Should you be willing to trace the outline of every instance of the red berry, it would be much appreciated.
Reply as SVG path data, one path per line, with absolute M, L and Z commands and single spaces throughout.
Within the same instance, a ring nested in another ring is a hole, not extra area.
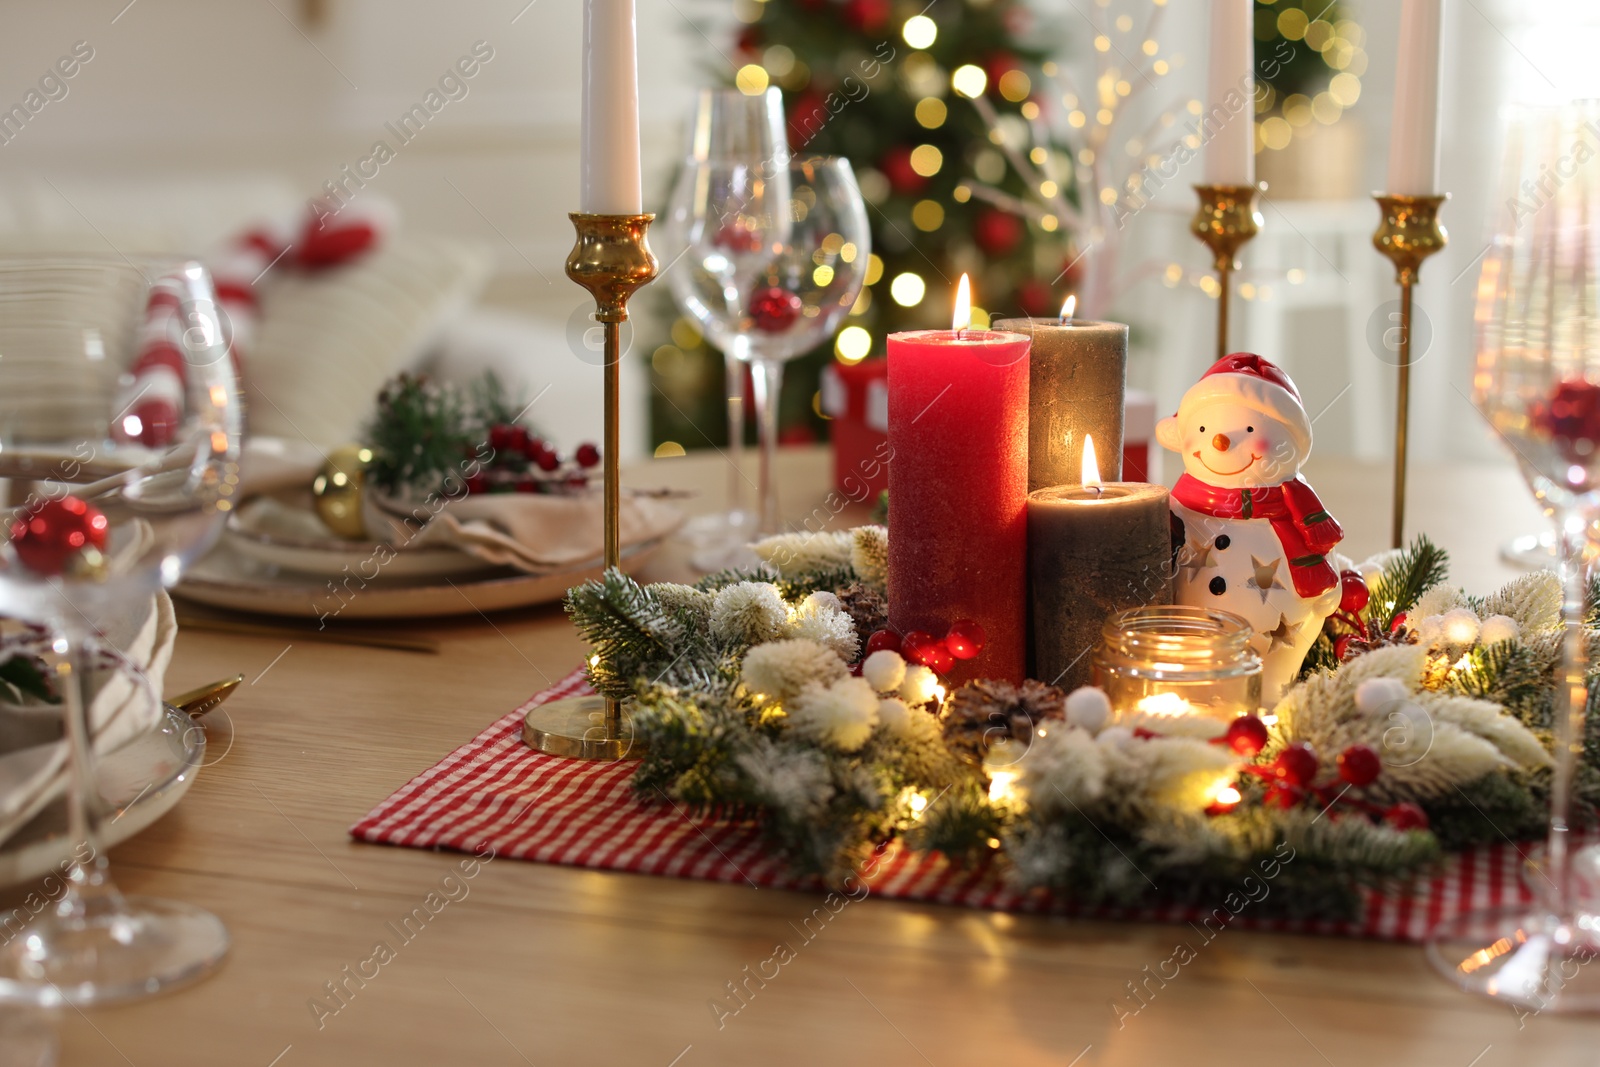
M 1264 807 L 1282 810 L 1288 810 L 1295 806 L 1299 798 L 1299 790 L 1294 786 L 1282 784 L 1273 784 L 1267 788 L 1263 794 L 1262 803 Z
M 464 479 L 468 495 L 479 495 L 488 491 L 488 480 L 486 475 L 480 472 L 469 475 Z
M 579 465 L 585 468 L 591 468 L 597 466 L 601 460 L 601 453 L 597 446 L 591 443 L 584 443 L 579 445 L 576 451 L 576 459 Z
M 923 663 L 937 674 L 945 674 L 953 668 L 955 660 L 943 643 L 936 642 L 925 649 Z
M 901 654 L 910 662 L 930 666 L 928 658 L 933 649 L 943 647 L 931 634 L 924 631 L 912 630 L 901 636 Z
M 751 299 L 749 312 L 755 328 L 764 332 L 777 333 L 786 330 L 799 318 L 803 303 L 798 295 L 777 287 L 770 287 L 754 294 Z
M 488 441 L 491 448 L 497 453 L 513 450 L 515 439 L 513 435 L 514 427 L 503 424 L 495 424 L 489 428 Z
M 1407 620 L 1407 614 L 1403 612 L 1396 615 L 1390 624 L 1390 633 L 1397 633 L 1405 624 Z
M 531 439 L 529 434 L 524 426 L 512 424 L 509 429 L 509 444 L 508 451 L 513 454 L 520 455 L 525 455 L 529 448 Z
M 1319 763 L 1313 747 L 1305 742 L 1297 741 L 1289 744 L 1277 758 L 1275 765 L 1277 776 L 1284 782 L 1291 785 L 1301 787 L 1309 786 L 1317 775 Z
M 1342 634 L 1334 639 L 1334 653 L 1337 660 L 1343 662 L 1348 658 L 1355 635 L 1351 634 Z
M 547 442 L 535 435 L 529 434 L 522 451 L 525 458 L 531 460 L 536 460 L 538 456 L 549 449 Z
M 539 491 L 539 484 L 537 480 L 530 475 L 525 474 L 519 477 L 515 483 L 515 488 L 518 493 L 535 493 Z
M 568 476 L 564 479 L 564 484 L 569 488 L 577 489 L 587 487 L 589 479 L 587 475 L 580 473 L 575 473 Z
M 900 636 L 892 630 L 880 629 L 873 632 L 868 638 L 866 644 L 866 655 L 883 650 L 889 650 L 897 653 L 901 651 L 902 643 Z
M 109 522 L 105 515 L 79 498 L 68 496 L 60 499 L 44 501 L 13 522 L 10 528 L 10 536 L 15 552 L 23 564 L 36 573 L 46 576 L 61 575 L 86 549 L 99 550 L 105 547 Z
M 986 634 L 981 624 L 971 619 L 961 619 L 952 624 L 945 638 L 945 646 L 950 655 L 957 659 L 970 660 L 980 654 L 986 641 Z
M 1366 607 L 1370 599 L 1370 592 L 1365 581 L 1359 572 L 1347 569 L 1340 573 L 1341 595 L 1340 610 L 1350 614 L 1357 614 Z
M 560 462 L 559 456 L 552 451 L 547 450 L 542 452 L 534 458 L 535 464 L 542 470 L 546 472 L 552 472 L 558 469 Z
M 1374 749 L 1364 744 L 1355 744 L 1344 750 L 1337 758 L 1338 772 L 1341 779 L 1354 787 L 1364 787 L 1372 783 L 1381 773 L 1382 766 L 1380 757 Z
M 1402 831 L 1425 830 L 1429 829 L 1429 820 L 1425 811 L 1416 804 L 1409 802 L 1400 802 L 1387 809 L 1383 815 L 1384 823 L 1393 829 Z
M 1247 757 L 1255 757 L 1264 748 L 1268 738 L 1267 725 L 1254 715 L 1240 715 L 1229 724 L 1225 735 L 1226 743 L 1237 754 Z

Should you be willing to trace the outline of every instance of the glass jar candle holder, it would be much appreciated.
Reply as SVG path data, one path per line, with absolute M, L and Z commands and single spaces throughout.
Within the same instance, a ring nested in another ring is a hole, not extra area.
M 1103 627 L 1103 644 L 1094 656 L 1093 682 L 1105 691 L 1118 721 L 1147 716 L 1200 716 L 1226 723 L 1240 715 L 1258 713 L 1262 689 L 1262 661 L 1250 646 L 1252 630 L 1246 619 L 1226 611 L 1194 607 L 1153 605 L 1126 609 L 1110 616 Z

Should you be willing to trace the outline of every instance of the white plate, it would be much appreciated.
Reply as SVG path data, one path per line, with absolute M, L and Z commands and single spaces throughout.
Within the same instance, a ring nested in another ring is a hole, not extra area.
M 570 587 L 600 575 L 603 569 L 599 560 L 544 574 L 531 575 L 504 568 L 461 579 L 416 578 L 390 581 L 386 567 L 380 579 L 364 582 L 357 571 L 339 581 L 286 571 L 243 556 L 226 540 L 192 568 L 172 593 L 177 598 L 232 610 L 325 620 L 415 618 L 470 614 L 536 605 L 561 600 Z M 623 549 L 623 570 L 631 570 L 653 555 L 667 539 L 665 535 Z
M 479 574 L 495 566 L 451 547 L 402 548 L 337 538 L 310 508 L 310 494 L 301 492 L 291 495 L 257 497 L 246 502 L 228 518 L 223 537 L 236 554 L 267 567 L 327 579 L 374 572 L 381 566 L 383 581 Z
M 99 790 L 112 813 L 101 822 L 101 848 L 109 849 L 145 829 L 170 810 L 187 791 L 204 760 L 206 745 L 205 731 L 184 713 L 168 706 L 157 728 L 101 759 L 96 770 Z M 35 880 L 55 870 L 73 851 L 66 839 L 66 805 L 64 797 L 53 802 L 0 847 L 0 888 Z

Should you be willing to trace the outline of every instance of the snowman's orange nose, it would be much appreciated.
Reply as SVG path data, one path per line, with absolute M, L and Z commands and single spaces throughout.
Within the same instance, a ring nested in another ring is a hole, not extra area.
M 1225 452 L 1230 448 L 1231 442 L 1227 435 L 1218 433 L 1214 436 L 1211 443 L 1213 448 L 1220 452 Z

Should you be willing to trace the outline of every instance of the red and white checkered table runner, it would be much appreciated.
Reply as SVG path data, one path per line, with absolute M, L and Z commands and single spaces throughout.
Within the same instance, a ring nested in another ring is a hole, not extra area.
M 468 851 L 491 845 L 498 856 L 585 867 L 791 889 L 817 889 L 820 883 L 788 875 L 781 861 L 761 847 L 758 833 L 749 825 L 692 817 L 672 803 L 642 804 L 629 787 L 634 764 L 567 760 L 535 753 L 520 740 L 526 710 L 556 698 L 589 692 L 580 668 L 501 719 L 386 799 L 351 828 L 352 837 L 365 842 Z M 1254 918 L 1246 905 L 1226 926 L 1420 942 L 1434 923 L 1469 911 L 1531 899 L 1521 884 L 1518 846 L 1502 844 L 1475 849 L 1451 858 L 1440 874 L 1387 893 L 1368 891 L 1364 918 L 1359 923 Z M 990 870 L 952 867 L 942 856 L 915 853 L 891 844 L 865 880 L 882 897 L 1004 910 L 1132 920 L 1199 923 L 1209 913 L 1191 905 L 1133 909 L 1083 908 L 1047 895 L 1019 893 Z

